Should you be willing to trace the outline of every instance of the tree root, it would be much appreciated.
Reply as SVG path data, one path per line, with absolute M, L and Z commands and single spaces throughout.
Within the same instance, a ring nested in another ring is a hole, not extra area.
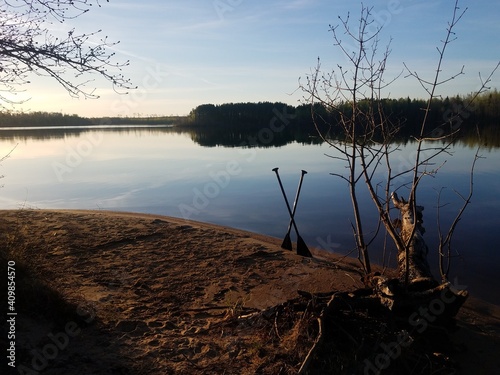
M 434 353 L 443 353 L 450 348 L 448 336 L 451 321 L 467 297 L 467 293 L 463 291 L 454 291 L 449 284 L 443 284 L 427 290 L 406 291 L 391 286 L 392 290 L 388 295 L 380 290 L 389 290 L 379 285 L 372 288 L 360 289 L 350 292 L 333 292 L 316 294 L 304 291 L 298 291 L 299 297 L 257 313 L 239 317 L 238 321 L 248 321 L 248 326 L 269 327 L 264 329 L 271 335 L 269 342 L 274 344 L 272 351 L 282 353 L 268 362 L 289 358 L 287 365 L 291 372 L 302 375 L 318 373 L 347 373 L 351 374 L 364 373 L 364 364 L 376 363 L 377 356 L 384 355 L 383 348 L 392 347 L 397 343 L 397 354 L 389 359 L 391 369 L 396 372 L 412 366 L 422 366 L 423 361 L 439 361 Z M 424 325 L 415 326 L 415 313 L 420 318 L 426 317 L 418 315 L 426 307 L 429 313 L 440 313 L 425 324 L 424 332 L 419 329 Z M 451 368 L 453 364 L 440 361 L 432 365 L 446 369 Z M 426 373 L 424 368 L 416 368 L 415 373 L 422 374 Z M 386 299 L 392 299 L 391 304 L 387 303 Z M 382 281 L 391 284 L 390 280 Z

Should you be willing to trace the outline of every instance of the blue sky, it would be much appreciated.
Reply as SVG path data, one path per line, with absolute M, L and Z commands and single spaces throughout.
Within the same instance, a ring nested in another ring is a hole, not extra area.
M 320 56 L 324 70 L 331 70 L 339 64 L 347 67 L 347 61 L 334 46 L 329 26 L 339 24 L 338 16 L 345 17 L 349 11 L 353 20 L 358 20 L 361 2 L 341 0 L 185 0 L 181 1 L 165 0 L 109 0 L 79 18 L 51 26 L 54 33 L 65 32 L 74 26 L 80 33 L 102 29 L 102 35 L 121 42 L 114 48 L 117 61 L 131 60 L 123 72 L 139 88 L 126 95 L 116 95 L 109 83 L 97 78 L 89 87 L 96 87 L 97 100 L 73 99 L 57 84 L 48 78 L 34 77 L 22 97 L 32 99 L 16 109 L 53 111 L 88 116 L 184 115 L 198 105 L 208 103 L 279 101 L 297 105 L 303 95 L 297 90 L 299 77 L 304 77 L 315 65 Z M 446 27 L 453 10 L 455 0 L 365 0 L 364 4 L 373 8 L 376 23 L 383 25 L 382 44 L 392 40 L 387 77 L 395 76 L 403 70 L 403 62 L 426 78 L 431 78 L 437 62 L 436 48 L 445 36 Z M 479 88 L 478 74 L 487 75 L 500 59 L 500 2 L 488 0 L 462 0 L 459 6 L 469 8 L 456 30 L 458 39 L 450 45 L 444 66 L 445 73 L 456 73 L 465 65 L 465 74 L 439 89 L 441 95 L 465 94 Z M 425 93 L 413 78 L 403 78 L 404 74 L 386 91 L 389 97 L 425 97 Z M 493 77 L 492 86 L 500 89 L 500 72 Z

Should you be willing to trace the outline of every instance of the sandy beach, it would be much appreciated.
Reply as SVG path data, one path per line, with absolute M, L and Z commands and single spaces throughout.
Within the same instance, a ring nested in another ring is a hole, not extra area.
M 3 210 L 0 217 L 3 262 L 16 260 L 16 368 L 6 367 L 14 374 L 286 374 L 297 373 L 309 342 L 314 342 L 315 336 L 304 338 L 303 349 L 287 340 L 286 329 L 274 321 L 273 335 L 281 340 L 269 340 L 268 328 L 257 324 L 238 324 L 239 318 L 252 315 L 297 297 L 299 290 L 311 293 L 324 293 L 350 291 L 363 287 L 357 259 L 345 258 L 312 249 L 314 258 L 303 258 L 280 248 L 281 240 L 230 228 L 169 217 L 118 212 L 62 210 Z M 476 299 L 472 295 L 457 317 L 458 328 L 451 338 L 457 349 L 454 358 L 463 374 L 500 374 L 500 307 Z M 0 342 L 8 344 L 7 334 L 2 334 Z

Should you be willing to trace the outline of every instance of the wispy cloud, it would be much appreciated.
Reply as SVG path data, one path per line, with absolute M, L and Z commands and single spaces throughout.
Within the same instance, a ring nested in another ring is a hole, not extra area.
M 310 7 L 312 7 L 318 3 L 318 0 L 294 0 L 290 2 L 284 2 L 283 5 L 285 9 L 298 10 Z

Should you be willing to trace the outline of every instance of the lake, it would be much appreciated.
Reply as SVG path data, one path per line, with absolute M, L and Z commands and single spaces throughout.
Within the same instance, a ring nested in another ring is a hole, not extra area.
M 258 134 L 252 140 L 239 136 L 240 141 L 231 146 L 205 145 L 202 133 L 170 127 L 105 127 L 89 128 L 0 129 L 0 155 L 12 154 L 0 166 L 3 177 L 0 198 L 0 208 L 67 208 L 127 211 L 166 215 L 230 226 L 281 238 L 286 234 L 289 217 L 273 168 L 278 167 L 289 200 L 292 205 L 302 168 L 306 170 L 296 214 L 297 227 L 308 246 L 356 257 L 350 221 L 353 216 L 346 182 L 330 173 L 345 173 L 343 162 L 324 155 L 336 156 L 329 146 L 314 139 L 277 146 L 267 141 L 269 134 Z M 476 167 L 472 202 L 458 226 L 454 239 L 454 248 L 458 254 L 452 263 L 453 280 L 469 289 L 474 295 L 495 303 L 500 303 L 498 288 L 492 288 L 491 283 L 498 279 L 497 273 L 500 267 L 499 237 L 500 177 L 498 170 L 500 159 L 500 148 L 490 145 L 479 152 L 484 158 L 479 160 Z M 443 187 L 440 215 L 443 230 L 447 229 L 460 207 L 460 199 L 453 189 L 464 195 L 468 194 L 471 164 L 477 148 L 462 142 L 452 146 L 453 156 L 442 155 L 438 163 L 446 161 L 436 177 L 424 177 L 419 192 L 419 204 L 424 205 L 425 238 L 430 249 L 430 259 L 436 266 L 437 230 L 436 220 L 437 192 Z M 384 237 L 382 233 L 373 244 L 371 252 L 372 262 L 395 266 L 395 249 L 391 245 L 386 252 L 382 252 Z M 376 231 L 376 215 L 368 195 L 363 193 L 360 200 L 366 220 L 365 231 L 371 233 Z M 416 145 L 409 143 L 400 145 L 401 150 L 394 155 L 394 168 L 402 170 L 409 165 Z

